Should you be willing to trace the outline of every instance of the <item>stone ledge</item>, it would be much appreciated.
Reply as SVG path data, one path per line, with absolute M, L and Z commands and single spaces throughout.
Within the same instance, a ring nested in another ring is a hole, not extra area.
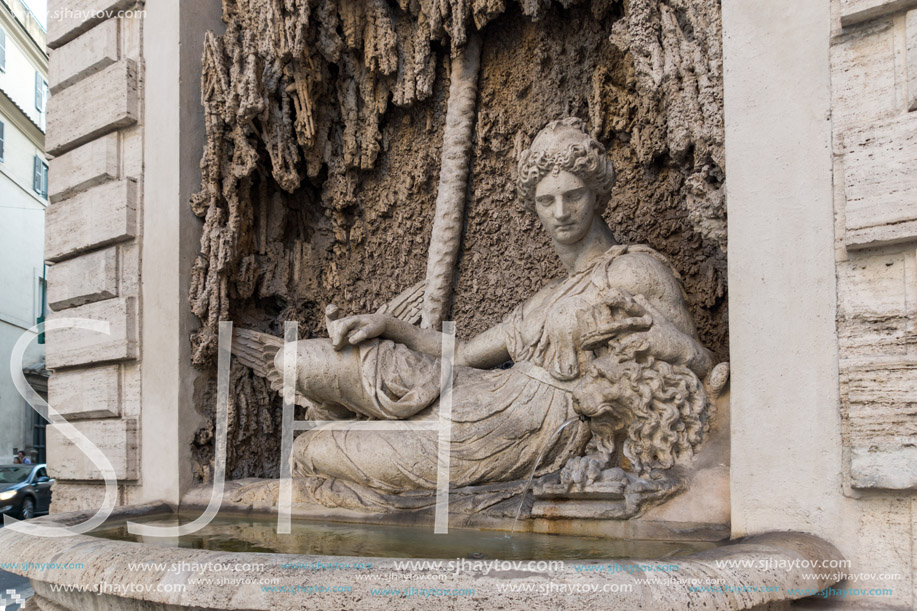
M 898 490 L 917 490 L 917 447 L 905 447 L 876 450 L 861 447 L 852 449 L 850 455 L 850 476 L 851 484 L 854 488 L 869 489 Z
M 47 274 L 49 287 L 49 307 L 56 312 L 64 309 L 113 298 L 118 296 L 118 276 L 117 247 L 111 247 L 104 250 L 96 251 L 50 266 Z
M 50 160 L 49 183 L 49 199 L 51 203 L 56 203 L 81 191 L 118 178 L 120 158 L 118 133 L 113 133 L 92 141 Z
M 845 232 L 844 241 L 846 248 L 850 250 L 858 250 L 868 248 L 901 244 L 913 241 L 917 243 L 917 220 L 903 222 L 856 229 L 849 229 Z
M 132 178 L 97 186 L 63 202 L 50 205 L 46 213 L 46 260 L 53 262 L 58 262 L 87 251 L 134 238 L 137 231 L 137 183 Z
M 117 480 L 136 480 L 139 476 L 139 421 L 132 419 L 89 420 L 72 423 L 76 429 L 98 447 L 111 463 Z M 54 465 L 51 474 L 58 479 L 83 481 L 104 480 L 102 473 L 86 454 L 67 438 L 52 424 L 47 427 L 47 443 L 48 463 Z
M 888 490 L 917 490 L 917 447 L 912 447 L 914 436 L 901 428 L 901 423 L 908 419 L 909 405 L 913 403 L 913 381 L 917 372 L 917 358 L 899 355 L 840 360 L 840 380 L 847 427 L 845 431 L 845 445 L 850 448 L 848 458 L 850 485 L 854 488 Z
M 914 160 L 917 155 L 917 114 L 906 114 L 889 120 L 843 134 L 844 148 L 843 172 L 845 203 L 845 226 L 847 232 L 869 229 L 886 226 L 893 232 L 896 225 L 917 221 L 917 176 L 914 172 Z
M 51 155 L 59 155 L 101 136 L 136 123 L 140 116 L 137 66 L 133 60 L 124 59 L 82 80 L 51 97 L 48 104 L 47 152 Z
M 46 357 L 47 367 L 51 369 L 88 365 L 116 361 L 137 359 L 139 350 L 136 298 L 130 297 L 103 301 L 70 309 L 61 314 L 55 313 L 50 316 L 49 320 L 64 318 L 83 318 L 109 322 L 110 334 L 105 334 L 82 329 L 72 328 L 59 329 L 47 331 Z
M 840 9 L 841 23 L 843 27 L 847 27 L 893 13 L 917 7 L 917 0 L 840 0 L 841 5 Z
M 59 48 L 96 25 L 109 18 L 104 14 L 108 11 L 117 11 L 136 4 L 136 0 L 49 0 L 48 7 L 48 29 L 47 46 L 51 49 Z M 89 16 L 89 12 L 95 12 L 95 15 Z
M 67 87 L 115 63 L 119 58 L 119 24 L 117 19 L 110 19 L 50 53 L 49 81 L 51 94 L 55 95 Z
M 121 394 L 120 369 L 118 365 L 107 366 L 58 372 L 54 373 L 49 380 L 49 404 L 69 421 L 83 419 L 106 418 L 118 418 L 121 414 Z
M 51 513 L 56 514 L 77 511 L 84 511 L 88 508 L 101 507 L 103 503 L 105 494 L 105 486 L 99 483 L 82 483 L 67 481 L 56 481 L 53 487 Z M 118 485 L 118 505 L 124 497 L 124 489 L 126 485 Z

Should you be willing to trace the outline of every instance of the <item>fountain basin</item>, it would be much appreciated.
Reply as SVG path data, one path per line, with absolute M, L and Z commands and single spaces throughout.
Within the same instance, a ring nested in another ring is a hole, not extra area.
M 124 520 L 93 531 L 92 536 L 113 540 L 134 542 L 157 546 L 253 553 L 289 553 L 313 556 L 345 556 L 391 558 L 421 558 L 451 560 L 459 558 L 518 561 L 546 561 L 550 560 L 581 561 L 632 558 L 672 558 L 715 548 L 719 543 L 695 541 L 624 540 L 596 537 L 564 536 L 518 532 L 511 536 L 505 532 L 454 527 L 444 534 L 435 534 L 432 527 L 405 526 L 293 519 L 290 534 L 277 534 L 277 515 L 237 514 L 225 513 L 217 516 L 198 532 L 176 538 L 146 537 L 130 534 Z M 168 513 L 148 514 L 132 521 L 159 526 L 173 526 L 192 522 L 199 514 Z
M 576 609 L 779 609 L 804 594 L 795 590 L 820 590 L 837 582 L 827 578 L 811 578 L 803 563 L 842 561 L 839 551 L 821 539 L 801 533 L 774 533 L 754 536 L 709 549 L 681 555 L 676 552 L 664 558 L 616 557 L 611 550 L 591 556 L 569 552 L 567 559 L 550 565 L 547 560 L 509 560 L 487 557 L 414 559 L 428 564 L 405 567 L 403 559 L 364 555 L 271 553 L 258 551 L 224 551 L 168 546 L 82 535 L 60 538 L 38 538 L 5 529 L 0 530 L 0 562 L 21 564 L 11 571 L 29 578 L 36 593 L 26 609 L 80 610 L 89 609 L 297 609 L 308 608 L 369 609 L 416 608 L 424 601 L 461 609 L 503 608 L 532 610 L 565 608 Z M 165 504 L 117 508 L 106 527 L 117 527 L 118 522 L 163 519 L 170 510 Z M 75 525 L 92 516 L 88 511 L 42 517 L 33 523 L 48 525 Z

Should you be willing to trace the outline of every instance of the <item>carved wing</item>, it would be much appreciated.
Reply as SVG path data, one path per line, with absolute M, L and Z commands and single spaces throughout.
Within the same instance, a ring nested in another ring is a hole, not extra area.
M 282 392 L 283 384 L 282 372 L 278 371 L 274 365 L 276 353 L 283 348 L 284 343 L 282 339 L 269 334 L 247 329 L 234 328 L 233 333 L 232 353 L 240 363 L 252 369 L 255 374 L 268 380 L 273 390 Z M 424 296 L 425 282 L 421 281 L 401 293 L 378 309 L 376 313 L 385 313 L 415 325 L 420 322 Z M 297 392 L 295 402 L 305 407 L 311 407 L 311 403 Z
M 282 390 L 282 374 L 274 367 L 274 359 L 277 352 L 282 348 L 284 343 L 282 339 L 269 334 L 251 330 L 235 328 L 233 334 L 232 353 L 240 363 L 250 368 L 259 376 L 269 380 L 273 389 Z
M 379 308 L 376 313 L 391 315 L 399 319 L 414 325 L 418 325 L 421 319 L 425 288 L 426 284 L 425 281 L 421 281 L 407 289 Z

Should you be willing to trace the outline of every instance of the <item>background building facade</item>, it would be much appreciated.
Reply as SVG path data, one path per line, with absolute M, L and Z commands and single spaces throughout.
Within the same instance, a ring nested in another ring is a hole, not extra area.
M 35 460 L 44 460 L 43 420 L 35 414 L 15 388 L 7 366 L 15 342 L 43 315 L 45 306 L 44 239 L 44 219 L 48 198 L 48 165 L 44 150 L 44 134 L 48 89 L 47 85 L 48 63 L 45 31 L 21 0 L 0 0 L 0 263 L 0 360 L 4 365 L 0 370 L 0 462 L 10 462 L 15 451 L 22 448 Z M 40 391 L 44 370 L 44 347 L 33 341 L 23 363 L 34 386 Z

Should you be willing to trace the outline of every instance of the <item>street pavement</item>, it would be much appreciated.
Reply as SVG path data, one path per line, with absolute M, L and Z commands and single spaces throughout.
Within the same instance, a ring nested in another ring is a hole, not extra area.
M 13 602 L 13 594 L 17 595 L 24 601 L 34 594 L 28 579 L 5 571 L 0 570 L 0 611 L 19 611 L 21 604 Z M 2 517 L 0 517 L 0 528 L 2 528 Z

